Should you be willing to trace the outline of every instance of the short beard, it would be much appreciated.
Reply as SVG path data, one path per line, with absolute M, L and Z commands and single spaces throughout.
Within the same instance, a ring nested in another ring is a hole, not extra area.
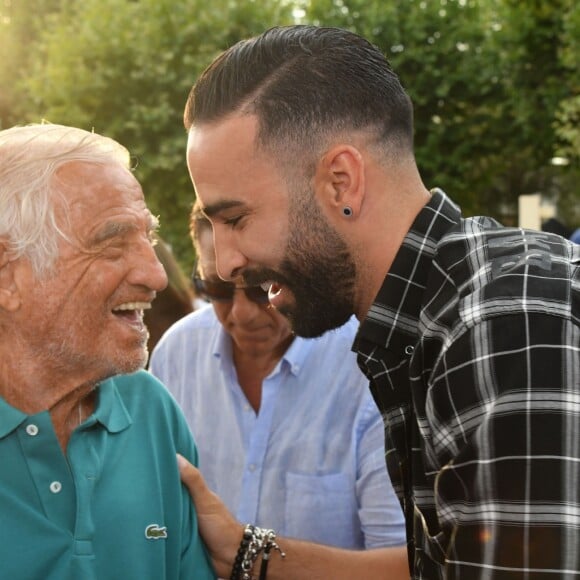
M 97 352 L 92 353 L 90 357 L 86 353 L 81 351 L 69 337 L 65 340 L 45 345 L 42 353 L 38 357 L 45 356 L 48 364 L 56 370 L 60 369 L 63 374 L 70 374 L 72 369 L 87 369 L 87 375 L 86 380 L 98 383 L 117 375 L 130 374 L 144 368 L 147 363 L 149 353 L 147 348 L 148 330 L 143 336 L 136 340 L 132 349 L 119 349 L 114 356 L 101 354 Z
M 300 200 L 296 200 L 291 211 L 290 234 L 285 256 L 280 269 L 288 287 L 294 295 L 295 304 L 282 307 L 279 311 L 288 317 L 296 334 L 308 338 L 320 336 L 327 331 L 344 325 L 354 312 L 354 289 L 356 274 L 355 264 L 344 240 L 328 223 L 319 208 L 312 193 L 304 193 Z

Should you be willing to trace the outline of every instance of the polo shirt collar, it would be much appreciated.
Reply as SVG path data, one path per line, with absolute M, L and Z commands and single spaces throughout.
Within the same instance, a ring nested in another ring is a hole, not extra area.
M 397 253 L 391 267 L 375 300 L 360 327 L 352 349 L 357 352 L 362 341 L 369 341 L 393 352 L 398 356 L 403 356 L 407 349 L 416 343 L 418 336 L 418 327 L 423 295 L 433 258 L 439 241 L 445 233 L 461 220 L 460 209 L 439 189 L 434 189 L 429 201 L 418 214 Z
M 28 415 L 10 405 L 0 396 L 0 439 L 6 436 L 16 429 L 19 425 L 27 419 Z
M 106 380 L 98 387 L 96 408 L 93 414 L 93 421 L 101 423 L 109 432 L 114 433 L 122 431 L 130 426 L 132 422 L 131 417 L 125 406 L 116 386 L 114 378 Z M 30 416 L 25 413 L 8 404 L 1 396 L 0 398 L 0 438 L 6 437 Z
M 132 423 L 131 417 L 120 395 L 115 382 L 114 377 L 101 383 L 98 388 L 98 398 L 96 408 L 93 414 L 94 419 L 105 427 L 109 432 L 114 433 L 120 432 L 129 427 Z

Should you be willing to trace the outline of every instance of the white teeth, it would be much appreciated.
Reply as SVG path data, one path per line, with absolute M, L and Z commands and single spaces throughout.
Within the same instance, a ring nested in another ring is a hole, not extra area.
M 275 284 L 272 284 L 269 289 L 268 292 L 268 296 L 270 300 L 275 297 L 280 293 L 282 289 L 280 286 L 276 286 Z
M 267 281 L 263 283 L 260 286 L 264 292 L 269 292 L 272 283 L 271 281 Z
M 146 310 L 151 308 L 151 303 L 147 302 L 128 302 L 118 306 L 113 309 L 113 311 L 119 311 L 140 310 Z

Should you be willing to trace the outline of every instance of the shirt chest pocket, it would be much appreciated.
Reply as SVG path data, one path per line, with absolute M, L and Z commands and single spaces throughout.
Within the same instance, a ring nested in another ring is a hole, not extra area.
M 311 541 L 344 547 L 354 547 L 360 544 L 360 523 L 354 482 L 343 473 L 320 475 L 303 474 L 288 472 L 286 476 L 285 535 Z

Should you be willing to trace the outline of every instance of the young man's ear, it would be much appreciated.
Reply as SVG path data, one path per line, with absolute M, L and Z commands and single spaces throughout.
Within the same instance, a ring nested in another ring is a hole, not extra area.
M 343 144 L 338 144 L 327 151 L 319 161 L 316 170 L 314 184 L 317 197 L 319 202 L 331 216 L 335 215 L 339 218 L 345 218 L 356 219 L 360 212 L 365 190 L 365 168 L 364 159 L 359 150 L 351 145 Z
M 0 308 L 10 312 L 17 310 L 20 306 L 21 302 L 18 287 L 16 281 L 15 272 L 18 262 L 7 249 L 5 244 L 0 241 Z

